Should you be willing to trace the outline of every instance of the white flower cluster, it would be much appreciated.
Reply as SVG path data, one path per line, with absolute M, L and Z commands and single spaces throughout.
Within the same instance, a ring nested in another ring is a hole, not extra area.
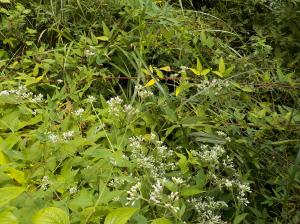
M 209 90 L 213 88 L 214 90 L 214 94 L 217 95 L 218 95 L 220 91 L 224 88 L 226 88 L 230 86 L 230 82 L 226 80 L 216 79 L 215 78 L 210 81 L 211 80 L 203 80 L 201 83 L 197 84 L 197 87 L 202 90 Z
M 48 138 L 52 143 L 56 143 L 60 141 L 65 141 L 70 140 L 72 139 L 74 135 L 74 131 L 70 130 L 72 131 L 67 131 L 62 133 L 61 136 L 51 132 L 48 133 Z
M 227 135 L 227 134 L 221 131 L 217 131 L 216 133 L 218 133 L 216 134 L 222 137 L 225 137 L 225 140 L 229 142 L 231 142 L 231 138 L 228 136 Z
M 141 182 L 138 182 L 130 188 L 131 189 L 127 191 L 128 196 L 127 197 L 127 201 L 126 205 L 134 205 L 134 202 L 140 198 L 140 192 Z
M 79 117 L 84 113 L 84 109 L 82 108 L 80 108 L 76 110 L 71 113 L 75 115 L 75 116 Z
M 96 51 L 95 53 L 95 47 L 94 46 L 90 46 L 89 48 L 84 50 L 84 54 L 87 58 L 88 57 L 95 55 Z
M 123 105 L 123 100 L 118 96 L 116 96 L 107 101 L 107 103 L 109 106 L 109 113 L 117 117 L 118 117 L 122 114 L 120 113 L 124 113 L 127 115 L 133 115 L 139 112 L 138 109 L 134 108 L 132 105 L 128 104 Z
M 43 101 L 43 95 L 41 94 L 35 95 L 24 86 L 21 85 L 17 88 L 19 89 L 5 90 L 4 90 L 0 92 L 0 96 L 4 96 L 13 95 L 20 98 L 24 100 L 29 100 L 31 102 L 35 103 L 39 103 Z
M 198 198 L 193 198 L 188 200 L 189 203 L 193 206 L 195 210 L 198 214 L 197 221 L 202 224 L 224 224 L 227 223 L 223 221 L 218 213 L 219 210 L 223 208 L 229 206 L 223 201 L 215 201 L 214 198 L 210 197 L 202 197 Z
M 192 150 L 193 157 L 194 156 L 201 158 L 199 159 L 201 160 L 212 165 L 218 165 L 220 157 L 222 157 L 225 153 L 226 152 L 223 146 L 219 145 L 215 145 L 211 147 L 208 145 L 201 145 L 201 147 L 199 151 Z
M 92 104 L 92 103 L 96 101 L 96 98 L 94 96 L 90 95 L 89 95 L 87 99 L 88 102 Z
M 153 92 L 146 89 L 142 85 L 138 84 L 135 86 L 135 88 L 137 91 L 138 96 L 142 99 L 140 100 L 142 100 L 148 97 L 153 96 Z
M 70 195 L 71 194 L 74 194 L 78 192 L 78 191 L 77 187 L 71 187 L 69 190 Z
M 41 184 L 41 189 L 45 191 L 45 189 L 46 191 L 49 185 L 50 185 L 50 181 L 48 176 L 44 176 L 42 179 Z
M 239 203 L 245 205 L 243 206 L 247 206 L 249 203 L 246 194 L 251 193 L 251 190 L 249 184 L 245 183 L 243 183 L 237 179 L 233 179 L 223 178 L 219 179 L 216 175 L 212 174 L 211 173 L 211 177 L 212 177 L 214 181 L 220 189 L 225 188 L 231 191 L 237 190 L 237 194 L 238 194 L 236 197 Z
M 118 188 L 122 186 L 125 182 L 125 180 L 120 178 L 115 177 L 117 178 L 112 179 L 108 184 L 109 187 L 114 188 Z

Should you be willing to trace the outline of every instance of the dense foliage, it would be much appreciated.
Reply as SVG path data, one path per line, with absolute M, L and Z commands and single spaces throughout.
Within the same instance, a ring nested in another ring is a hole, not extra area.
M 53 224 L 72 223 L 138 224 L 199 223 L 300 223 L 300 68 L 300 0 L 224 0 L 220 1 L 164 0 L 0 0 L 0 224 L 49 223 Z

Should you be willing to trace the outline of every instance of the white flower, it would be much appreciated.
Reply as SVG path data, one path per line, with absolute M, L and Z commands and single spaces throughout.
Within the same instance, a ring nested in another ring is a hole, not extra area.
M 227 136 L 226 133 L 225 133 L 221 131 L 217 131 L 216 133 L 220 136 L 225 136 L 223 137 Z
M 84 109 L 80 108 L 78 109 L 73 112 L 72 113 L 76 116 L 81 116 L 84 111 Z
M 74 133 L 74 131 L 65 131 L 67 132 L 63 132 L 62 135 L 64 139 L 65 140 L 69 140 L 73 137 Z
M 87 101 L 90 103 L 92 103 L 96 101 L 96 98 L 94 96 L 90 95 L 89 94 Z
M 184 183 L 185 182 L 182 178 L 178 177 L 172 177 L 172 180 L 175 184 L 180 185 Z
M 75 194 L 78 190 L 77 187 L 71 187 L 69 190 L 70 195 L 71 194 Z
M 50 185 L 49 177 L 48 176 L 44 176 L 42 179 L 41 188 L 43 190 L 47 190 L 48 186 L 49 185 Z
M 130 204 L 133 205 L 135 201 L 139 199 L 140 195 L 140 192 L 141 182 L 138 182 L 130 188 L 131 189 L 127 191 L 128 196 L 127 197 L 127 201 L 129 201 L 125 204 L 128 205 Z
M 150 91 L 145 89 L 146 88 L 141 85 L 139 84 L 135 86 L 135 88 L 137 91 L 138 96 L 143 100 L 144 99 L 153 95 L 153 92 Z
M 157 180 L 155 184 L 153 186 L 152 184 L 153 191 L 151 191 L 150 196 L 150 200 L 157 204 L 161 203 L 161 196 L 163 192 L 163 187 L 160 180 Z
M 60 140 L 59 136 L 53 133 L 48 133 L 48 138 L 52 143 L 56 143 L 57 142 Z

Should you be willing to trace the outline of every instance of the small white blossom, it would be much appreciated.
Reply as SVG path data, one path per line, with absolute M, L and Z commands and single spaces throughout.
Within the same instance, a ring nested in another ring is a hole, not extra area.
M 71 187 L 69 190 L 70 195 L 71 194 L 73 194 L 77 193 L 78 190 L 77 187 Z
M 84 109 L 80 108 L 78 109 L 73 112 L 72 113 L 76 116 L 80 117 L 84 111 Z
M 41 185 L 41 189 L 45 191 L 45 189 L 46 191 L 49 185 L 50 185 L 50 181 L 48 176 L 44 176 L 42 179 Z
M 60 140 L 59 136 L 53 133 L 48 133 L 48 138 L 52 143 L 56 143 L 57 142 Z
M 133 205 L 135 201 L 139 199 L 140 195 L 140 192 L 141 182 L 137 182 L 136 184 L 131 187 L 129 191 L 127 191 L 128 196 L 127 197 L 127 201 L 129 201 L 125 204 L 128 205 L 130 204 Z
M 62 135 L 65 141 L 66 140 L 70 140 L 74 135 L 74 131 L 65 131 L 67 132 L 63 132 Z
M 96 101 L 96 98 L 94 96 L 90 95 L 89 94 L 87 101 L 90 103 L 92 103 Z

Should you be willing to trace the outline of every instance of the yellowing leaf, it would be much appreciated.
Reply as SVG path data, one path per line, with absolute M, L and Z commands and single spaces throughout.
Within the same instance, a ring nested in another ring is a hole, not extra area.
M 202 71 L 203 67 L 199 58 L 197 58 L 197 69 L 200 73 Z
M 104 224 L 126 224 L 127 222 L 131 217 L 138 209 L 137 208 L 125 207 L 123 208 L 118 208 L 112 211 L 107 215 L 105 219 Z
M 25 188 L 21 187 L 2 187 L 4 188 L 0 188 L 0 207 L 4 206 L 12 200 L 16 198 L 22 193 L 25 191 Z
M 12 168 L 8 168 L 6 171 L 8 172 L 8 176 L 9 176 L 13 179 L 17 181 L 18 183 L 22 184 L 26 183 L 25 174 L 25 173 L 16 169 Z
M 152 79 L 145 85 L 145 87 L 149 87 L 155 84 L 156 82 L 156 80 Z
M 206 75 L 212 70 L 209 69 L 205 69 L 201 71 L 200 74 L 201 75 L 205 76 Z
M 193 68 L 189 68 L 189 70 L 191 70 L 195 75 L 199 76 L 200 75 L 200 71 L 198 71 L 198 70 Z
M 217 71 L 212 71 L 212 72 L 220 77 L 223 77 L 223 74 Z
M 109 39 L 109 37 L 105 36 L 100 36 L 95 39 L 103 41 L 108 41 Z
M 48 207 L 40 210 L 34 215 L 32 220 L 33 224 L 68 224 L 70 223 L 68 214 L 63 210 L 59 208 L 53 207 Z
M 163 71 L 170 72 L 171 70 L 170 66 L 166 66 L 159 68 L 159 69 Z
M 225 70 L 225 65 L 224 60 L 221 56 L 219 63 L 219 71 L 222 75 L 224 73 L 226 69 Z
M 149 67 L 150 72 L 153 73 L 153 68 L 151 64 Z

